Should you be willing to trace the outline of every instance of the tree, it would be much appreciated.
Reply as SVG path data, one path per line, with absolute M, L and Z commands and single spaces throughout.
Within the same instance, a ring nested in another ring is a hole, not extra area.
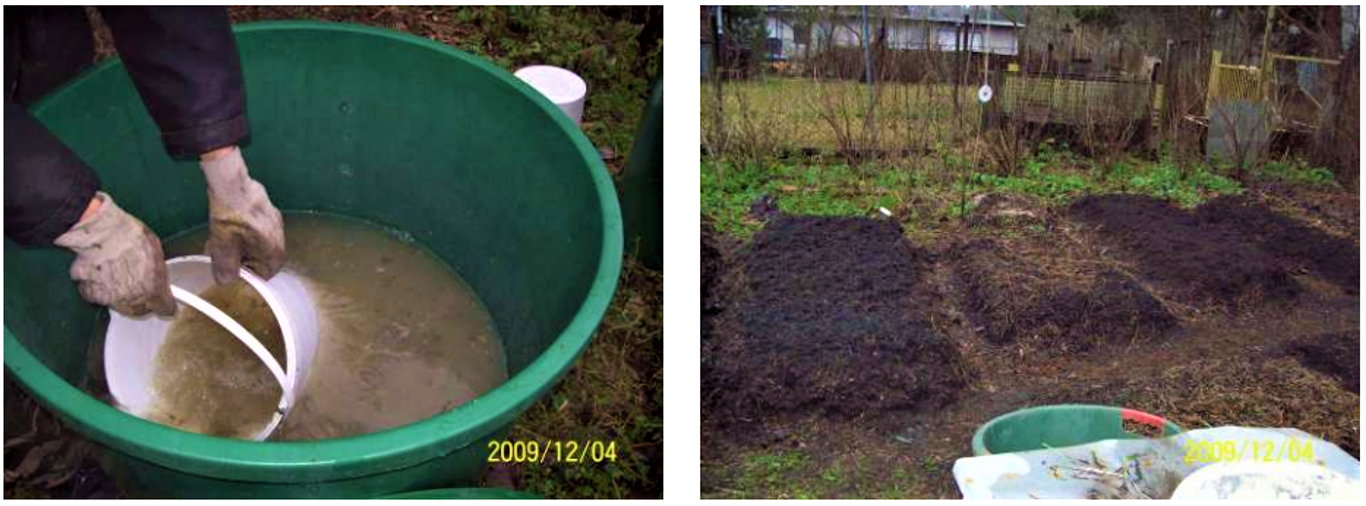
M 1114 6 L 1077 6 L 1072 8 L 1073 14 L 1081 24 L 1109 30 L 1113 30 L 1124 24 L 1125 20 L 1121 9 Z
M 723 6 L 723 23 L 726 37 L 740 46 L 753 48 L 761 46 L 768 37 L 766 7 L 762 6 Z
M 722 6 L 722 23 L 724 31 L 722 38 L 722 62 L 727 69 L 742 71 L 742 75 L 748 75 L 764 54 L 765 43 L 768 37 L 766 7 L 762 6 Z

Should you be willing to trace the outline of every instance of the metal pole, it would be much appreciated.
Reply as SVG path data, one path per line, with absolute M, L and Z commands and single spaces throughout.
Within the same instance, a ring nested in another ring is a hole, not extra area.
M 722 6 L 714 6 L 714 16 L 715 20 L 713 34 L 714 43 L 713 54 L 713 77 L 718 78 L 718 97 L 719 95 L 719 73 L 723 67 L 722 60 L 723 53 L 722 48 L 722 39 L 723 35 L 722 20 Z
M 989 70 L 989 62 L 991 54 L 990 45 L 990 37 L 991 11 L 992 7 L 990 6 L 985 7 L 987 14 L 987 22 L 984 26 L 984 36 L 983 40 L 984 44 L 984 60 L 983 83 L 985 85 L 989 83 L 987 77 Z
M 871 86 L 873 83 L 873 77 L 871 51 L 869 40 L 870 36 L 868 18 L 868 6 L 862 6 L 862 34 L 864 47 L 865 71 L 866 82 Z
M 873 70 L 873 62 L 871 56 L 871 43 L 869 30 L 868 13 L 868 6 L 862 6 L 862 26 L 865 64 L 865 76 L 868 87 L 868 98 L 869 104 L 865 116 L 865 135 L 870 135 L 876 124 L 876 118 L 877 96 L 874 79 Z
M 723 96 L 721 78 L 723 53 L 721 49 L 722 41 L 722 6 L 716 6 L 714 11 L 715 17 L 715 23 L 713 29 L 713 59 L 711 72 L 713 81 L 714 95 L 716 102 L 716 109 L 715 126 L 719 144 L 724 145 L 725 133 Z M 723 145 L 714 156 L 720 156 L 719 152 L 725 150 Z

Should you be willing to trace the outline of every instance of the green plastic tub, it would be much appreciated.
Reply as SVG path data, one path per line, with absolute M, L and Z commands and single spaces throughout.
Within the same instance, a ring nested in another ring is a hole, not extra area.
M 466 488 L 462 489 L 434 489 L 402 493 L 383 497 L 383 499 L 422 500 L 511 500 L 542 499 L 542 497 L 529 493 L 513 490 L 493 488 Z
M 1152 414 L 1130 409 L 1096 405 L 1052 405 L 1018 410 L 996 418 L 979 428 L 972 440 L 973 453 L 978 456 L 1080 445 L 1108 439 L 1130 439 L 1142 437 L 1125 430 L 1123 424 L 1125 420 L 1150 427 L 1155 431 L 1160 429 L 1164 437 L 1182 433 L 1183 429 L 1174 423 Z
M 653 86 L 651 96 L 646 106 L 622 180 L 621 200 L 625 223 L 627 253 L 632 254 L 648 268 L 662 270 L 663 251 L 662 224 L 662 172 L 663 100 L 662 80 L 657 80 Z
M 236 31 L 245 74 L 253 138 L 243 149 L 253 175 L 264 184 L 279 209 L 341 213 L 405 231 L 457 269 L 489 309 L 504 341 L 510 379 L 505 384 L 450 412 L 403 427 L 357 437 L 310 442 L 256 443 L 187 433 L 129 416 L 90 396 L 80 388 L 89 377 L 87 357 L 104 311 L 82 301 L 67 274 L 73 255 L 57 248 L 25 249 L 5 240 L 4 360 L 12 377 L 79 431 L 106 448 L 106 464 L 129 494 L 138 496 L 279 497 L 366 497 L 476 483 L 486 466 L 488 441 L 504 437 L 515 418 L 548 390 L 584 350 L 612 298 L 621 266 L 622 223 L 613 185 L 594 147 L 555 106 L 510 74 L 485 61 L 436 42 L 383 29 L 338 24 L 290 21 L 242 25 Z M 195 161 L 171 161 L 160 146 L 159 133 L 118 61 L 106 61 L 42 100 L 32 112 L 96 170 L 118 203 L 164 237 L 202 225 L 207 215 L 204 181 Z

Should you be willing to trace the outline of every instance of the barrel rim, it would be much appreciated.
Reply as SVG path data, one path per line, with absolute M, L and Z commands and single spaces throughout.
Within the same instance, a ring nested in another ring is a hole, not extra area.
M 614 186 L 595 147 L 556 106 L 514 75 L 483 59 L 438 42 L 402 32 L 354 24 L 304 20 L 250 22 L 232 27 L 236 35 L 258 32 L 311 30 L 377 37 L 410 44 L 452 57 L 512 86 L 535 103 L 570 136 L 589 170 L 602 216 L 602 250 L 591 287 L 570 322 L 536 359 L 501 385 L 451 411 L 401 427 L 353 437 L 301 442 L 254 442 L 206 436 L 167 427 L 127 414 L 82 392 L 41 363 L 19 341 L 7 325 L 4 329 L 4 364 L 15 380 L 46 406 L 66 407 L 57 414 L 95 441 L 124 454 L 185 473 L 233 481 L 272 483 L 326 482 L 373 475 L 414 466 L 462 449 L 506 426 L 563 376 L 585 349 L 612 300 L 622 267 L 623 240 L 622 219 Z M 83 82 L 122 65 L 117 56 L 95 66 L 42 99 L 33 109 L 36 114 Z
M 995 427 L 1015 419 L 1033 415 L 1041 412 L 1060 411 L 1073 411 L 1080 410 L 1113 413 L 1116 418 L 1121 418 L 1126 411 L 1162 420 L 1164 431 L 1164 436 L 1178 434 L 1185 431 L 1183 427 L 1168 419 L 1140 411 L 1113 406 L 1093 404 L 1057 404 L 1028 407 L 1015 410 L 995 417 L 978 428 L 971 441 L 971 445 L 974 456 L 981 456 L 994 455 L 986 447 L 986 436 Z

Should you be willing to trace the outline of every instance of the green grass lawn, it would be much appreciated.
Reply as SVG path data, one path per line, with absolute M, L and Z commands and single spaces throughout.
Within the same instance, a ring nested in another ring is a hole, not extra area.
M 663 274 L 647 269 L 629 257 L 624 264 L 618 291 L 594 339 L 576 365 L 548 395 L 519 418 L 508 439 L 514 441 L 600 441 L 615 444 L 615 462 L 520 464 L 520 489 L 556 498 L 662 498 L 663 444 L 663 314 Z
M 1181 165 L 1166 159 L 1156 162 L 1129 158 L 1106 167 L 1046 142 L 1027 159 L 1019 176 L 999 176 L 988 172 L 970 171 L 970 162 L 954 156 L 933 157 L 912 168 L 874 164 L 861 165 L 778 162 L 771 163 L 707 162 L 701 163 L 701 210 L 721 231 L 745 240 L 763 225 L 749 213 L 753 202 L 765 195 L 775 198 L 781 211 L 793 214 L 837 216 L 875 216 L 884 208 L 905 225 L 909 233 L 932 233 L 972 210 L 961 205 L 962 199 L 988 192 L 1012 193 L 1032 196 L 1051 206 L 1061 206 L 1087 194 L 1122 193 L 1145 194 L 1193 207 L 1213 196 L 1243 192 L 1243 185 L 1229 176 L 1230 169 L 1206 164 Z M 1295 161 L 1270 163 L 1244 177 L 1251 181 L 1279 181 L 1315 185 L 1335 185 L 1330 171 Z

